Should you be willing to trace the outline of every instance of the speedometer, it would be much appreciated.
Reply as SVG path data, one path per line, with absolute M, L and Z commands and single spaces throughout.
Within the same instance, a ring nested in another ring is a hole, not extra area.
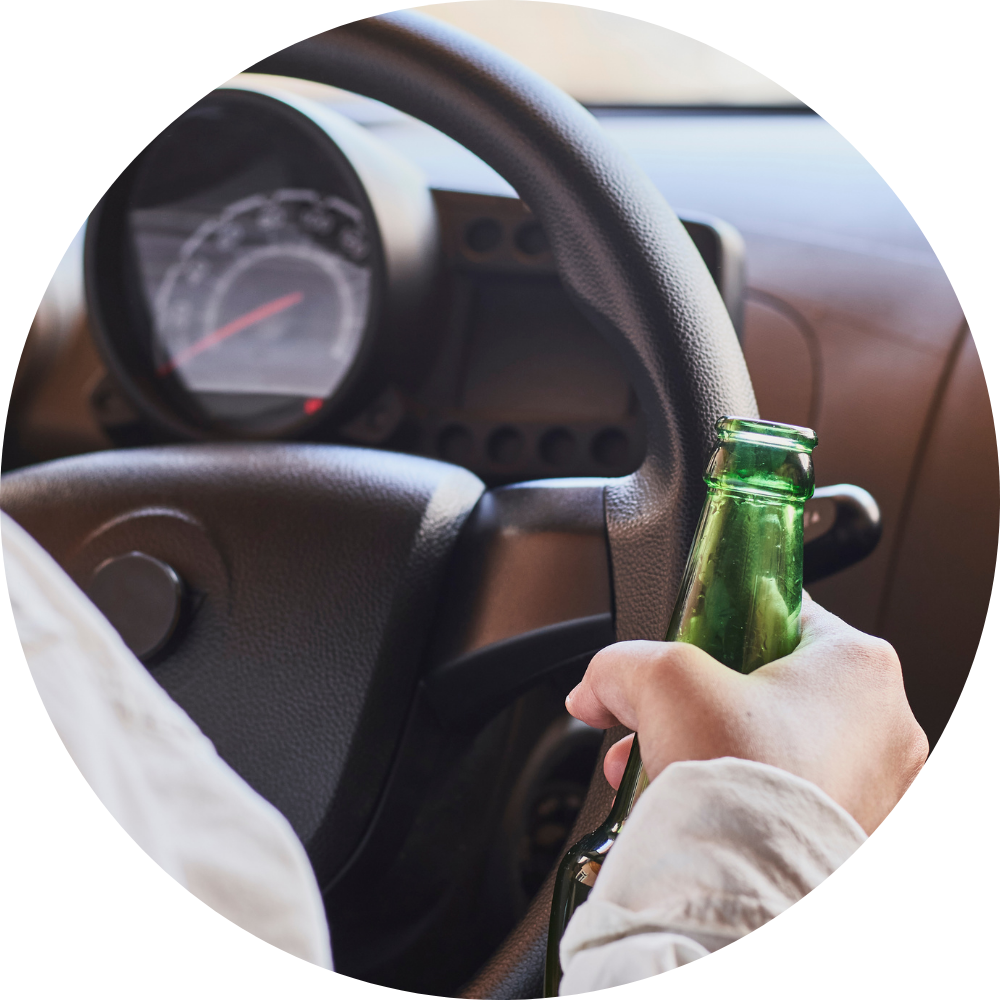
M 212 93 L 169 127 L 139 156 L 102 201 L 88 228 L 88 294 L 109 365 L 140 408 L 182 437 L 269 437 L 285 435 L 345 409 L 353 388 L 371 368 L 386 340 L 399 336 L 414 319 L 436 261 L 436 227 L 429 192 L 416 171 L 355 125 L 309 98 L 282 91 L 273 81 L 245 79 L 238 85 Z M 128 314 L 101 307 L 123 290 Z
M 242 198 L 199 226 L 168 269 L 153 299 L 153 363 L 158 378 L 176 377 L 188 392 L 197 395 L 205 412 L 224 422 L 247 418 L 247 411 L 312 414 L 343 382 L 359 352 L 368 317 L 371 289 L 370 242 L 361 212 L 343 199 L 308 190 L 283 189 Z M 143 239 L 152 241 L 156 222 L 146 214 L 141 230 Z

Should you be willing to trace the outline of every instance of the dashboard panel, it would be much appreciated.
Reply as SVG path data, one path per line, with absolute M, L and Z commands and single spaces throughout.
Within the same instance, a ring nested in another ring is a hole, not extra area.
M 270 175 L 227 193 L 224 186 L 189 235 L 290 207 L 299 220 L 278 242 L 317 241 L 303 218 L 317 210 L 334 214 L 333 242 L 317 243 L 347 262 L 335 237 L 352 222 L 329 197 L 357 207 L 373 247 L 366 346 L 339 376 L 332 368 L 297 384 L 287 424 L 281 414 L 252 427 L 203 406 L 200 414 L 183 408 L 211 382 L 178 387 L 170 397 L 154 370 L 214 333 L 230 348 L 287 336 L 279 324 L 303 314 L 284 297 L 302 290 L 277 285 L 259 300 L 223 303 L 214 312 L 187 299 L 208 317 L 197 334 L 149 348 L 142 384 L 120 351 L 133 339 L 133 326 L 116 336 L 92 286 L 89 312 L 79 293 L 79 246 L 55 280 L 28 337 L 7 424 L 5 469 L 61 455 L 194 437 L 296 437 L 428 454 L 467 466 L 491 485 L 550 476 L 611 476 L 634 470 L 643 457 L 643 420 L 617 358 L 560 286 L 543 233 L 524 204 L 483 162 L 433 129 L 371 100 L 297 81 L 240 77 L 249 98 L 283 104 L 343 181 Z M 807 112 L 593 108 L 601 123 L 649 175 L 684 219 L 741 333 L 762 416 L 816 427 L 818 484 L 853 482 L 874 494 L 883 512 L 884 541 L 855 567 L 812 585 L 812 595 L 863 631 L 883 635 L 898 649 L 917 717 L 934 742 L 948 718 L 974 657 L 993 581 L 1000 502 L 993 414 L 973 341 L 953 289 L 916 224 L 875 171 L 826 122 Z M 177 259 L 176 242 L 141 285 L 148 312 Z M 323 285 L 323 266 L 305 249 L 291 256 Z M 319 292 L 326 320 L 351 297 Z M 201 265 L 205 240 L 195 242 L 177 274 Z M 962 480 L 961 518 L 940 484 Z M 231 325 L 270 303 L 277 311 L 237 330 Z
M 155 441 L 297 438 L 349 442 L 422 454 L 463 465 L 491 484 L 546 477 L 625 475 L 638 467 L 646 453 L 643 416 L 615 352 L 570 300 L 558 277 L 545 234 L 528 207 L 516 197 L 428 189 L 403 158 L 339 112 L 270 78 L 247 76 L 201 100 L 153 141 L 115 183 L 90 219 L 85 257 L 93 335 L 109 372 L 96 392 L 98 419 L 113 442 L 135 444 Z M 738 325 L 743 322 L 743 240 L 732 226 L 702 215 L 683 220 Z M 427 261 L 421 272 L 414 264 L 400 307 L 399 261 Z M 379 211 L 387 189 L 393 193 L 393 211 Z

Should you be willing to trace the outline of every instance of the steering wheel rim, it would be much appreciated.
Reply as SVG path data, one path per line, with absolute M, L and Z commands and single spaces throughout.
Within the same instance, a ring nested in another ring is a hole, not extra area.
M 5 477 L 2 503 L 83 587 L 100 559 L 155 542 L 151 554 L 174 564 L 200 604 L 182 645 L 156 675 L 246 779 L 283 809 L 309 848 L 319 878 L 330 880 L 329 857 L 349 854 L 366 827 L 396 743 L 365 756 L 359 748 L 365 719 L 375 737 L 399 731 L 411 699 L 419 717 L 421 653 L 457 538 L 484 487 L 467 471 L 416 457 L 338 447 L 288 445 L 171 446 L 87 455 L 29 468 Z M 618 151 L 586 110 L 544 80 L 471 36 L 409 11 L 360 21 L 305 40 L 257 64 L 252 70 L 331 84 L 384 102 L 427 122 L 467 147 L 506 178 L 530 206 L 546 231 L 563 288 L 617 350 L 646 416 L 647 458 L 633 475 L 587 487 L 608 551 L 617 639 L 662 637 L 704 492 L 701 474 L 719 415 L 757 413 L 752 387 L 729 316 L 693 243 L 653 185 Z M 525 997 L 539 995 L 552 875 L 523 919 L 463 993 L 478 997 Z M 613 795 L 598 766 L 572 836 L 599 823 Z M 221 712 L 222 728 L 212 733 L 197 714 L 199 696 Z M 301 782 L 289 792 L 280 787 L 282 768 Z M 337 668 L 351 688 L 335 691 Z M 298 686 L 287 692 L 280 685 L 289 675 Z M 361 797 L 346 794 L 356 784 L 367 789 Z M 253 697 L 243 689 L 249 680 L 259 685 Z M 332 656 L 354 642 L 357 652 Z M 353 778 L 341 784 L 330 768 Z M 330 625 L 331 608 L 345 620 Z M 199 654 L 213 669 L 200 672 Z M 343 737 L 331 738 L 341 719 Z
M 702 260 L 677 217 L 650 180 L 628 160 L 581 105 L 543 78 L 467 33 L 409 10 L 349 24 L 307 39 L 260 61 L 249 71 L 296 77 L 336 86 L 381 101 L 430 124 L 474 152 L 513 186 L 543 224 L 563 286 L 585 315 L 619 351 L 646 418 L 647 456 L 637 472 L 608 484 L 607 519 L 613 567 L 618 639 L 655 638 L 663 635 L 704 491 L 701 475 L 715 438 L 714 422 L 725 413 L 758 414 L 747 366 L 727 312 Z
M 605 487 L 605 510 L 612 572 L 615 633 L 618 640 L 662 638 L 704 492 L 701 473 L 712 443 L 716 418 L 727 413 L 757 415 L 756 402 L 743 356 L 724 306 L 699 255 L 675 215 L 648 179 L 622 156 L 588 112 L 548 82 L 470 35 L 412 12 L 399 12 L 343 26 L 298 43 L 258 63 L 251 70 L 327 83 L 381 101 L 430 124 L 471 150 L 511 183 L 545 228 L 562 283 L 579 308 L 619 351 L 647 420 L 647 457 L 638 471 Z M 504 998 L 537 995 L 552 881 L 551 874 L 522 921 L 464 992 L 466 996 Z M 600 821 L 612 798 L 599 764 L 572 836 Z M 621 734 L 613 730 L 605 738 L 604 749 Z

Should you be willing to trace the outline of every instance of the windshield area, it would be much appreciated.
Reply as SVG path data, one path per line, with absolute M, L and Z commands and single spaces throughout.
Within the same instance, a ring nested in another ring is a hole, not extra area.
M 528 0 L 478 0 L 419 7 L 423 13 L 468 31 L 505 52 L 543 76 L 587 106 L 707 106 L 806 109 L 792 94 L 741 62 L 692 38 L 643 21 L 602 10 Z

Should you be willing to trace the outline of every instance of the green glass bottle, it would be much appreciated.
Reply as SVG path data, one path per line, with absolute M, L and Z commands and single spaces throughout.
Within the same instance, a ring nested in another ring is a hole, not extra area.
M 814 482 L 811 453 L 816 444 L 816 432 L 804 427 L 726 416 L 717 422 L 719 442 L 704 473 L 708 489 L 665 640 L 693 643 L 732 669 L 747 673 L 792 651 L 799 642 L 803 563 L 803 504 L 813 494 Z M 557 873 L 548 936 L 544 989 L 545 997 L 557 996 L 560 979 L 559 944 L 571 915 L 589 894 L 603 861 L 648 782 L 636 738 L 611 813 L 598 829 L 581 839 L 564 857 Z

